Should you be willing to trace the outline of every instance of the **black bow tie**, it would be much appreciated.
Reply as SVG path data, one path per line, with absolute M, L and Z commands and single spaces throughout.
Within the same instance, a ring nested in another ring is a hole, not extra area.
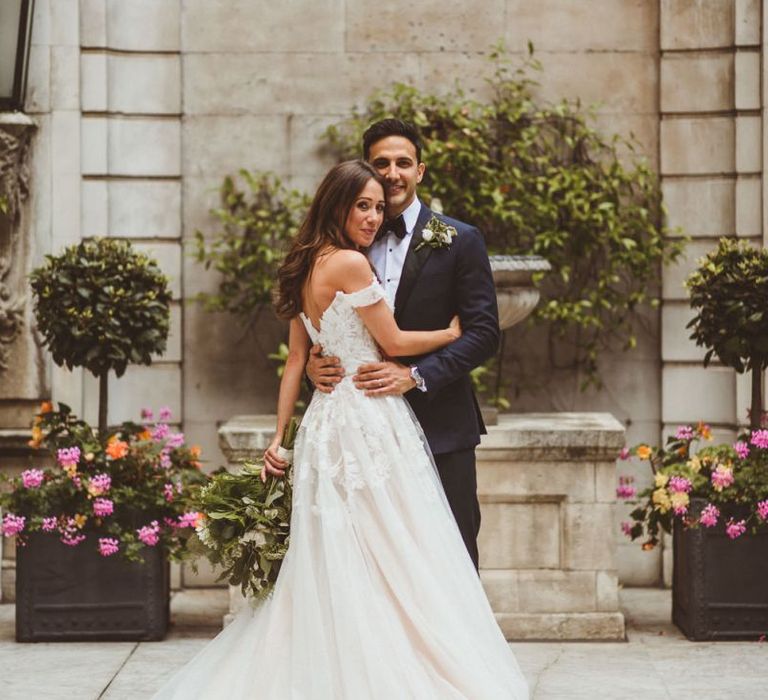
M 407 232 L 403 216 L 401 215 L 394 219 L 385 221 L 382 227 L 382 235 L 386 235 L 393 232 L 401 241 L 405 236 Z

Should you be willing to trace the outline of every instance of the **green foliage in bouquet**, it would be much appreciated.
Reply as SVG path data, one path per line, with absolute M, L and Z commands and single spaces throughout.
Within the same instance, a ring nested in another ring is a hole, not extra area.
M 522 67 L 511 68 L 501 46 L 491 53 L 494 69 L 488 81 L 492 96 L 486 103 L 472 100 L 460 89 L 435 95 L 424 93 L 409 85 L 398 84 L 371 97 L 363 109 L 327 131 L 327 139 L 342 160 L 360 155 L 361 135 L 371 122 L 393 116 L 416 124 L 423 140 L 423 159 L 428 165 L 419 193 L 428 203 L 437 201 L 451 216 L 474 223 L 484 232 L 490 254 L 538 254 L 548 259 L 553 269 L 542 281 L 543 301 L 532 314 L 535 321 L 546 322 L 553 339 L 566 337 L 575 343 L 574 361 L 596 385 L 598 352 L 619 340 L 628 348 L 634 346 L 638 306 L 657 303 L 653 289 L 658 282 L 660 265 L 676 260 L 683 244 L 668 239 L 658 179 L 644 159 L 622 157 L 622 151 L 632 154 L 638 144 L 633 138 L 605 137 L 591 125 L 591 115 L 576 102 L 564 100 L 552 105 L 537 99 L 531 72 L 541 67 L 531 54 Z M 550 347 L 562 347 L 562 340 L 550 341 Z
M 47 255 L 45 264 L 33 271 L 29 277 L 34 295 L 37 325 L 56 364 L 70 368 L 82 366 L 100 379 L 99 431 L 106 431 L 107 409 L 107 374 L 112 369 L 120 378 L 130 363 L 151 365 L 153 355 L 165 352 L 169 328 L 169 306 L 171 298 L 167 280 L 153 259 L 142 253 L 136 252 L 128 242 L 112 239 L 94 239 L 68 247 L 58 256 Z
M 192 546 L 195 551 L 206 556 L 211 563 L 222 570 L 219 579 L 240 587 L 244 596 L 259 600 L 267 596 L 273 588 L 289 546 L 289 535 L 292 498 L 291 471 L 281 478 L 268 476 L 262 481 L 262 465 L 246 461 L 238 473 L 222 471 L 212 475 L 210 483 L 201 490 L 196 501 L 196 507 L 203 515 L 197 530 L 198 542 Z M 281 446 L 288 451 L 293 448 L 298 423 L 292 418 L 285 432 Z
M 738 538 L 750 529 L 765 527 L 768 520 L 768 430 L 761 429 L 745 434 L 733 445 L 719 445 L 703 447 L 693 454 L 691 448 L 702 440 L 711 440 L 711 431 L 707 425 L 701 423 L 695 428 L 689 425 L 679 426 L 674 435 L 668 438 L 665 446 L 656 448 L 641 444 L 623 451 L 621 457 L 627 460 L 631 455 L 648 461 L 654 476 L 654 485 L 637 494 L 631 477 L 620 477 L 617 496 L 638 505 L 630 514 L 632 522 L 622 523 L 622 532 L 633 540 L 643 538 L 643 549 L 651 549 L 658 544 L 661 531 L 671 533 L 674 519 L 678 518 L 687 527 L 722 527 L 731 539 Z M 693 500 L 700 501 L 700 507 L 691 508 Z
M 309 205 L 309 197 L 296 190 L 284 187 L 279 178 L 270 173 L 253 174 L 242 168 L 239 173 L 245 187 L 230 176 L 226 177 L 220 189 L 220 206 L 210 212 L 221 222 L 221 230 L 211 235 L 195 232 L 195 258 L 208 269 L 213 267 L 221 276 L 217 293 L 201 293 L 198 297 L 208 310 L 225 311 L 247 316 L 255 315 L 266 305 L 270 304 L 277 270 L 287 249 L 287 245 L 295 233 Z
M 193 532 L 200 514 L 190 509 L 191 490 L 207 480 L 200 470 L 200 448 L 186 446 L 183 434 L 172 432 L 167 422 L 171 412 L 161 409 L 160 422 L 150 423 L 151 412 L 144 410 L 144 424 L 125 422 L 108 434 L 98 434 L 84 421 L 77 418 L 68 406 L 60 403 L 57 411 L 46 401 L 33 422 L 31 446 L 49 449 L 56 461 L 56 467 L 44 469 L 27 469 L 17 478 L 4 477 L 11 488 L 0 495 L 0 503 L 5 511 L 1 530 L 5 536 L 15 535 L 23 546 L 26 533 L 41 531 L 56 536 L 66 545 L 79 546 L 89 532 L 97 535 L 99 551 L 104 557 L 119 553 L 131 560 L 140 560 L 143 547 L 161 547 L 170 558 L 180 558 L 185 552 L 185 544 Z
M 752 371 L 752 395 L 750 415 L 750 425 L 753 430 L 759 429 L 763 411 L 762 380 L 763 372 L 768 362 L 768 249 L 757 249 L 745 241 L 722 238 L 717 249 L 702 259 L 699 268 L 685 281 L 690 293 L 690 304 L 697 313 L 687 326 L 692 329 L 691 339 L 708 349 L 703 362 L 706 367 L 714 355 L 723 363 L 740 373 Z

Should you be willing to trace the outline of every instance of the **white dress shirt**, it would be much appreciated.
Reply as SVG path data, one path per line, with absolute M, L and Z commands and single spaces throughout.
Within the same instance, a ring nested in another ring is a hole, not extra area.
M 418 198 L 414 198 L 413 202 L 402 212 L 406 233 L 401 240 L 392 232 L 385 235 L 371 245 L 368 254 L 387 295 L 393 306 L 397 289 L 400 281 L 406 256 L 417 220 L 422 206 Z

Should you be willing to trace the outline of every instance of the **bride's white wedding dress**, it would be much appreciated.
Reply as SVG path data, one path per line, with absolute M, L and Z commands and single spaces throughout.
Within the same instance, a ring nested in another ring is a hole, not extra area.
M 331 394 L 316 392 L 303 419 L 294 451 L 294 493 L 290 547 L 271 597 L 254 610 L 248 607 L 162 689 L 156 698 L 307 700 L 492 700 L 528 698 L 527 684 L 495 620 L 449 508 L 421 430 L 403 397 L 368 398 L 353 386 L 351 377 L 359 365 L 380 359 L 378 348 L 354 309 L 387 298 L 375 280 L 371 286 L 351 294 L 339 292 L 323 314 L 319 331 L 301 314 L 312 340 L 340 359 L 347 375 Z

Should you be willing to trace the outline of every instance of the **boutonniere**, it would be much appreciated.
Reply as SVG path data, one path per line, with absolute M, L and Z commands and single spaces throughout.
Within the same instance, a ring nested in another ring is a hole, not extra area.
M 434 249 L 443 248 L 449 248 L 453 238 L 458 235 L 456 228 L 447 224 L 433 215 L 422 231 L 422 241 L 415 247 L 414 251 L 419 251 L 423 246 L 428 246 Z

